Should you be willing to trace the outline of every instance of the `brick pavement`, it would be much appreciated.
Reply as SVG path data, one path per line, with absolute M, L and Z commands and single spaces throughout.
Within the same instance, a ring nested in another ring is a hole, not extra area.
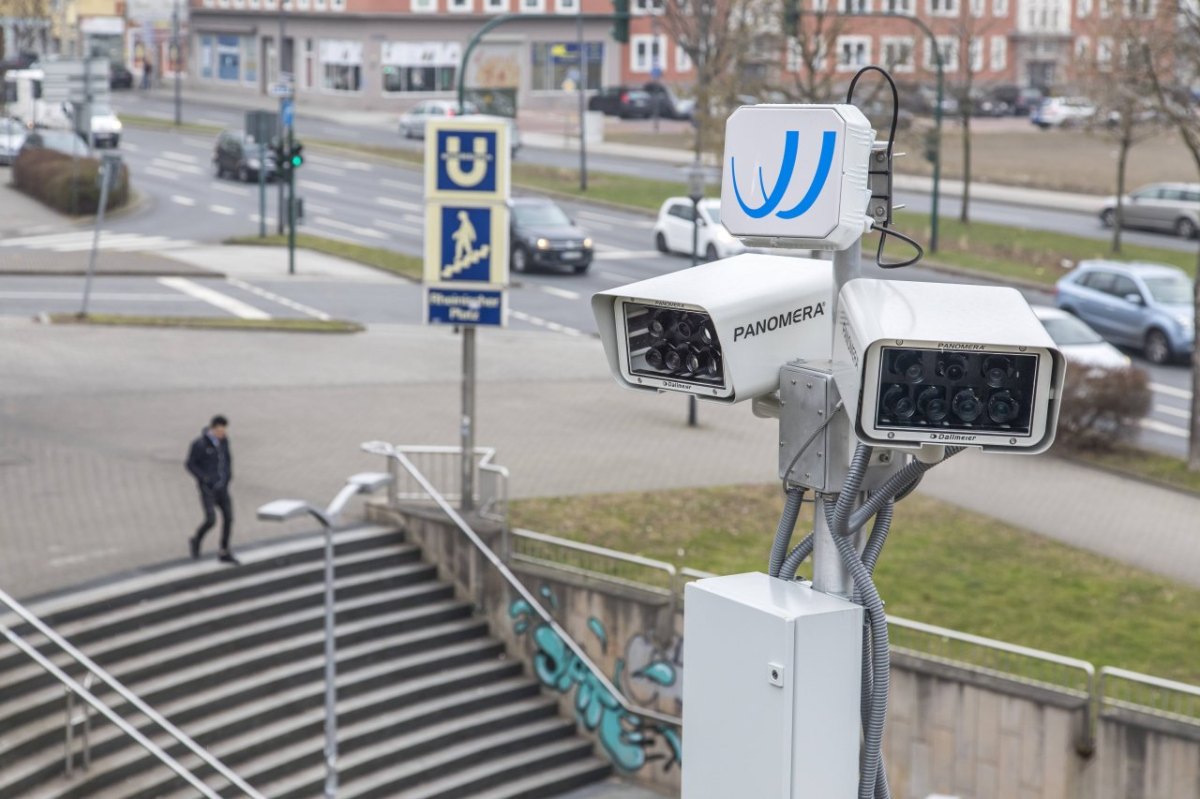
M 349 473 L 382 465 L 356 448 L 361 441 L 378 438 L 410 444 L 455 444 L 458 430 L 459 339 L 448 330 L 382 325 L 356 336 L 331 337 L 288 334 L 48 327 L 12 319 L 0 321 L 0 503 L 0 586 L 22 597 L 179 557 L 200 513 L 194 490 L 181 465 L 187 444 L 213 412 L 230 416 L 235 458 L 236 543 L 283 534 L 285 530 L 253 521 L 256 504 L 283 496 L 327 500 Z M 748 406 L 701 406 L 701 428 L 686 428 L 684 400 L 620 390 L 610 379 L 597 341 L 539 333 L 489 331 L 480 336 L 479 444 L 497 446 L 501 461 L 512 469 L 512 493 L 516 497 L 771 481 L 774 477 L 775 425 L 752 416 Z M 1123 480 L 1054 459 L 966 455 L 952 467 L 932 472 L 922 491 L 1023 526 L 1200 585 L 1199 499 Z

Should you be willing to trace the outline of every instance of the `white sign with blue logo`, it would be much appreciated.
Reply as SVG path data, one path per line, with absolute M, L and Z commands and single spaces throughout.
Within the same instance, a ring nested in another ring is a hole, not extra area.
M 496 285 L 506 285 L 508 281 L 508 264 L 509 258 L 507 208 L 503 205 L 455 203 L 431 203 L 426 206 L 424 282 L 428 284 L 482 283 Z
M 509 197 L 510 155 L 508 136 L 508 121 L 500 118 L 449 118 L 428 122 L 426 130 L 426 178 L 425 193 L 427 201 L 438 200 L 504 201 Z
M 506 291 L 500 288 L 464 286 L 428 285 L 424 288 L 424 306 L 423 317 L 428 324 L 438 324 L 484 326 L 505 326 L 507 322 L 507 302 Z
M 869 193 L 868 175 L 874 132 L 862 111 L 851 105 L 763 105 L 738 108 L 727 121 L 721 200 L 721 221 L 733 235 L 759 245 L 843 249 L 861 237 L 868 222 Z

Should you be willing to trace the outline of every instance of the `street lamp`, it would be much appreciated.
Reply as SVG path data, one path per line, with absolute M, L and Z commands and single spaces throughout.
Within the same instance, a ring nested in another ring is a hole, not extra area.
M 374 493 L 391 483 L 392 476 L 386 473 L 366 472 L 352 475 L 327 508 L 321 510 L 302 500 L 290 499 L 279 499 L 261 506 L 257 509 L 257 518 L 262 521 L 282 522 L 307 515 L 316 519 L 323 528 L 325 536 L 325 718 L 325 753 L 326 775 L 324 799 L 335 799 L 338 788 L 336 718 L 336 692 L 334 562 L 333 528 L 341 511 L 354 495 Z

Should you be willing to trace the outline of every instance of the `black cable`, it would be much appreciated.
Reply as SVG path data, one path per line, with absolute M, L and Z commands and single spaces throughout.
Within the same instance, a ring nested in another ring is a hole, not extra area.
M 852 105 L 854 92 L 860 78 L 868 72 L 874 71 L 882 75 L 890 88 L 893 102 L 888 142 L 885 151 L 886 155 L 887 173 L 889 177 L 889 194 L 886 198 L 888 205 L 886 220 L 883 224 L 872 224 L 871 229 L 879 233 L 879 242 L 876 255 L 876 265 L 883 269 L 894 269 L 910 266 L 920 261 L 924 255 L 923 247 L 910 237 L 893 229 L 890 225 L 891 217 L 890 175 L 892 171 L 893 151 L 898 123 L 899 101 L 898 91 L 894 79 L 887 70 L 875 65 L 869 65 L 859 70 L 852 79 L 847 90 L 846 102 Z M 906 243 L 914 248 L 916 255 L 906 260 L 897 262 L 885 262 L 883 256 L 886 240 L 889 235 Z

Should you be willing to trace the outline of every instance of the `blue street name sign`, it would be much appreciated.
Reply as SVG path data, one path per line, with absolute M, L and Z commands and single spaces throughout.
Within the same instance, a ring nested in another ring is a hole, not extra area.
M 505 322 L 505 292 L 500 289 L 473 289 L 427 285 L 425 289 L 425 321 L 429 324 L 439 324 L 485 326 L 503 326 Z

